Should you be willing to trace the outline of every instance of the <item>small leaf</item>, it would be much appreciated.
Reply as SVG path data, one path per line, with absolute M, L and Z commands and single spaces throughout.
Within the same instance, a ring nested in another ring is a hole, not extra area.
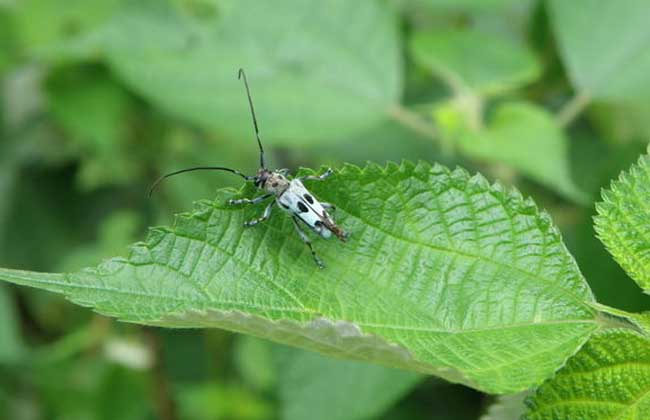
M 647 22 L 650 17 L 650 3 L 645 0 L 628 0 L 621 2 L 602 0 L 549 0 L 551 21 L 559 44 L 560 52 L 568 68 L 568 73 L 576 88 L 594 98 L 607 99 L 639 99 L 646 100 L 650 92 L 650 86 L 647 82 L 647 76 L 650 72 L 650 27 Z
M 220 18 L 189 19 L 166 2 L 151 1 L 127 6 L 124 14 L 115 18 L 108 31 L 105 46 L 108 61 L 115 72 L 137 91 L 172 114 L 205 127 L 248 139 L 252 133 L 250 113 L 242 82 L 237 80 L 237 69 L 244 68 L 247 73 L 261 129 L 266 142 L 284 143 L 338 139 L 366 129 L 386 119 L 386 109 L 400 99 L 402 85 L 396 15 L 377 1 L 352 2 L 344 0 L 281 0 L 270 2 L 240 0 L 219 2 L 225 10 Z
M 326 358 L 317 354 L 294 349 L 284 348 L 280 358 L 279 397 L 282 404 L 282 420 L 362 420 L 376 417 L 385 411 L 423 379 L 422 375 L 354 361 Z
M 605 419 L 636 420 L 646 419 L 650 410 L 650 340 L 627 330 L 609 330 L 595 335 L 567 364 L 557 375 L 539 388 L 535 396 L 529 400 L 529 409 L 524 420 L 601 420 Z
M 644 155 L 626 172 L 621 173 L 618 180 L 613 181 L 609 189 L 602 192 L 603 202 L 597 203 L 596 207 L 598 212 L 595 222 L 595 227 L 599 237 L 616 260 L 646 293 L 650 293 L 650 222 L 650 160 L 650 156 Z
M 504 103 L 495 110 L 486 129 L 475 132 L 468 131 L 460 139 L 460 148 L 469 156 L 475 159 L 482 159 L 504 163 L 511 166 L 532 179 L 539 182 L 572 200 L 581 203 L 587 200 L 586 195 L 578 189 L 572 180 L 569 166 L 568 143 L 564 134 L 551 115 L 544 110 L 528 103 Z
M 534 80 L 540 75 L 541 69 L 534 55 L 525 47 L 514 42 L 508 38 L 472 30 L 456 30 L 444 32 L 420 32 L 415 34 L 410 43 L 411 52 L 416 62 L 435 73 L 453 87 L 469 89 L 481 94 L 494 95 L 519 87 Z
M 497 185 L 491 187 L 482 176 L 471 177 L 465 172 L 421 163 L 416 166 L 408 162 L 383 169 L 374 164 L 362 169 L 348 165 L 325 182 L 307 185 L 318 198 L 337 205 L 336 219 L 353 235 L 347 244 L 321 240 L 313 243 L 328 267 L 320 271 L 295 233 L 290 220 L 280 213 L 254 229 L 243 228 L 243 221 L 259 216 L 260 208 L 234 208 L 226 203 L 234 194 L 222 189 L 215 202 L 202 202 L 193 213 L 181 215 L 173 228 L 154 228 L 146 242 L 134 246 L 128 258 L 110 260 L 96 268 L 72 274 L 46 274 L 0 269 L 0 279 L 65 294 L 72 301 L 130 322 L 171 327 L 219 327 L 337 356 L 368 361 L 434 375 L 492 392 L 518 392 L 544 380 L 581 346 L 597 327 L 592 294 L 547 214 L 539 214 L 533 203 Z M 252 185 L 243 191 L 252 196 Z

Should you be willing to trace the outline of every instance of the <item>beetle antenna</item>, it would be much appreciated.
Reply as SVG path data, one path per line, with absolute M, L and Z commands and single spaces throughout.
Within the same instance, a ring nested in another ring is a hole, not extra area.
M 224 167 L 208 166 L 202 166 L 196 167 L 188 168 L 169 173 L 162 176 L 155 181 L 152 185 L 147 196 L 150 197 L 156 188 L 164 179 L 187 172 L 202 170 L 218 170 L 230 172 L 242 177 L 246 180 L 251 180 L 255 178 L 254 176 L 249 176 L 245 175 L 239 171 L 234 169 Z
M 244 70 L 240 67 L 238 74 L 238 79 L 243 79 L 248 99 L 254 127 L 256 137 L 260 151 L 260 162 L 261 168 L 265 168 L 264 156 L 264 152 L 259 133 L 258 125 L 250 92 L 246 76 Z

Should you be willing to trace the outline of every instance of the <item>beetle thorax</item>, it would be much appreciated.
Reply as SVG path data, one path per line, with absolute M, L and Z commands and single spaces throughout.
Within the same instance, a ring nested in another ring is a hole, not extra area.
M 281 195 L 289 186 L 290 182 L 283 174 L 276 171 L 271 172 L 267 172 L 265 181 L 262 185 L 262 188 L 267 192 L 273 194 L 277 196 Z

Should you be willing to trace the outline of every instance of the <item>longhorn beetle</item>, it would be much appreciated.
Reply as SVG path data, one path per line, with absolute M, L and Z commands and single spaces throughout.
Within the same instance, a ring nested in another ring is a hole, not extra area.
M 252 199 L 245 199 L 229 200 L 229 205 L 252 204 L 258 204 L 269 198 L 274 197 L 273 201 L 268 204 L 261 217 L 245 222 L 244 227 L 251 227 L 269 219 L 273 207 L 276 203 L 285 211 L 290 214 L 295 228 L 300 238 L 308 247 L 317 266 L 321 269 L 325 266 L 316 253 L 307 234 L 301 228 L 300 223 L 304 223 L 307 227 L 325 239 L 330 238 L 333 233 L 340 241 L 346 242 L 348 234 L 338 226 L 326 209 L 334 209 L 332 204 L 321 202 L 312 195 L 303 184 L 304 180 L 322 181 L 334 173 L 330 168 L 320 176 L 304 176 L 291 179 L 287 177 L 289 169 L 268 170 L 265 165 L 264 153 L 252 100 L 246 76 L 243 69 L 239 69 L 238 78 L 243 80 L 249 104 L 254 130 L 260 153 L 260 167 L 255 175 L 251 176 L 245 175 L 237 170 L 225 167 L 211 166 L 202 166 L 183 169 L 164 175 L 154 182 L 149 192 L 149 197 L 159 183 L 166 178 L 190 171 L 207 170 L 217 170 L 230 172 L 242 177 L 247 181 L 252 181 L 257 188 L 263 190 L 265 194 Z

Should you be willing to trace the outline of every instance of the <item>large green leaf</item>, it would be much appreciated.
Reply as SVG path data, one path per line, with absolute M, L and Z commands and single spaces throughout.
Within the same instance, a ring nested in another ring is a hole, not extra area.
M 611 330 L 596 335 L 584 346 L 576 356 L 570 359 L 565 367 L 552 379 L 539 388 L 536 394 L 529 402 L 529 410 L 524 419 L 529 420 L 640 420 L 647 419 L 650 412 L 650 339 L 626 330 Z
M 280 355 L 279 372 L 279 394 L 282 405 L 282 420 L 361 420 L 374 418 L 382 413 L 422 380 L 422 376 L 417 374 L 356 361 L 327 358 L 317 354 L 294 349 L 287 349 Z
M 645 155 L 639 159 L 638 163 L 632 166 L 629 171 L 621 173 L 619 179 L 613 182 L 608 190 L 603 191 L 603 201 L 597 204 L 598 215 L 595 220 L 595 226 L 599 236 L 607 248 L 617 261 L 646 293 L 650 293 L 650 222 L 650 156 Z
M 558 40 L 561 54 L 568 68 L 569 74 L 576 88 L 588 96 L 606 99 L 630 99 L 637 98 L 646 100 L 650 92 L 650 86 L 647 82 L 647 76 L 650 72 L 650 26 L 647 22 L 650 18 L 650 3 L 645 0 L 612 1 L 608 0 L 549 0 L 551 20 Z
M 128 258 L 110 260 L 96 268 L 72 274 L 46 274 L 0 269 L 0 278 L 10 282 L 37 287 L 64 294 L 72 301 L 130 322 L 172 327 L 220 327 L 347 358 L 360 359 L 436 375 L 492 392 L 517 392 L 540 382 L 561 365 L 597 328 L 594 311 L 588 305 L 594 298 L 547 214 L 540 214 L 531 201 L 460 169 L 452 171 L 437 165 L 403 163 L 382 168 L 373 164 L 363 169 L 348 165 L 326 182 L 308 185 L 319 198 L 337 205 L 337 219 L 352 234 L 349 243 L 343 245 L 334 241 L 315 241 L 315 246 L 328 266 L 320 271 L 295 233 L 290 220 L 278 213 L 262 226 L 250 230 L 242 227 L 244 221 L 259 215 L 261 208 L 238 209 L 225 204 L 235 193 L 223 189 L 214 202 L 201 202 L 193 213 L 181 215 L 173 228 L 154 228 L 146 242 L 134 246 Z M 253 194 L 250 184 L 244 193 Z
M 352 2 L 344 0 L 282 0 L 271 2 L 239 0 L 219 2 L 223 11 L 220 17 L 189 18 L 165 2 L 138 1 L 115 20 L 108 30 L 105 47 L 110 65 L 129 85 L 155 103 L 175 115 L 203 126 L 248 139 L 252 134 L 250 114 L 242 82 L 237 80 L 237 70 L 242 66 L 247 72 L 263 136 L 270 142 L 295 142 L 307 140 L 339 139 L 372 126 L 385 119 L 387 108 L 398 101 L 401 93 L 401 67 L 396 17 L 388 8 L 377 1 Z
M 449 30 L 442 32 L 421 32 L 415 34 L 410 43 L 412 55 L 417 63 L 433 72 L 452 86 L 458 89 L 469 89 L 484 94 L 497 94 L 520 86 L 533 80 L 540 75 L 540 67 L 534 55 L 524 45 L 520 45 L 508 38 L 474 30 Z

